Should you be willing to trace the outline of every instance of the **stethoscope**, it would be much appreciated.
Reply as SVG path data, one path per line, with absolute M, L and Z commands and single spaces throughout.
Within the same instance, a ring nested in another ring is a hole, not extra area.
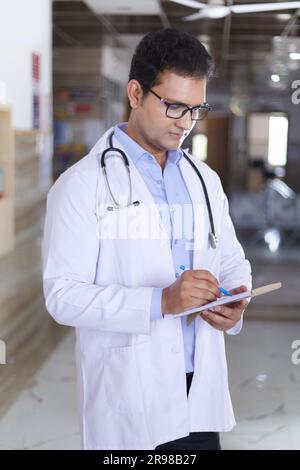
M 107 206 L 107 210 L 110 211 L 123 209 L 132 206 L 138 206 L 140 203 L 140 201 L 132 201 L 132 184 L 130 172 L 130 167 L 128 159 L 124 151 L 118 148 L 113 146 L 113 138 L 114 132 L 112 132 L 108 138 L 109 146 L 107 149 L 102 152 L 101 158 L 100 162 L 103 173 L 107 187 L 108 191 L 113 202 L 114 206 Z M 117 157 L 122 159 L 126 170 L 128 180 L 129 190 L 128 198 L 126 204 L 120 205 L 114 196 L 110 185 L 108 179 L 106 168 L 106 158 L 109 158 L 109 156 Z M 218 239 L 215 233 L 215 230 L 212 212 L 208 194 L 206 185 L 202 176 L 195 164 L 191 160 L 184 151 L 182 151 L 184 156 L 189 163 L 195 171 L 201 182 L 206 202 L 210 224 L 209 241 L 210 245 L 214 250 L 217 247 Z M 108 154 L 113 152 L 113 155 L 108 155 Z

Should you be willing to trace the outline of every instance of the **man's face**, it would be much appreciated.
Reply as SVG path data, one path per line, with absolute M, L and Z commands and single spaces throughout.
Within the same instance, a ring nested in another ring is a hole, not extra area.
M 194 126 L 196 122 L 191 120 L 191 114 L 189 110 L 183 117 L 174 119 L 166 116 L 166 105 L 150 92 L 140 100 L 138 107 L 135 110 L 138 130 L 144 141 L 158 151 L 165 151 L 179 148 Z M 152 90 L 169 103 L 181 103 L 191 107 L 197 106 L 205 102 L 206 92 L 206 80 L 198 78 L 184 77 L 169 71 L 164 71 L 160 76 L 160 84 L 152 87 Z

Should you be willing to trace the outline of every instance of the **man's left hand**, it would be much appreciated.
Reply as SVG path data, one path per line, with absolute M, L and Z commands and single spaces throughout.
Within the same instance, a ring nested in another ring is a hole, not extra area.
M 221 305 L 216 307 L 211 310 L 206 310 L 200 314 L 203 319 L 213 327 L 221 331 L 226 331 L 234 327 L 236 323 L 240 321 L 243 313 L 249 302 L 249 299 L 243 299 L 239 301 L 231 304 Z M 229 291 L 233 295 L 247 291 L 247 287 L 243 285 Z

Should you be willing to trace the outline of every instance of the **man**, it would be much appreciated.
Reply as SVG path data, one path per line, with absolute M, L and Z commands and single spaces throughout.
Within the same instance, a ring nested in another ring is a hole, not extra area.
M 210 108 L 206 103 L 206 82 L 211 70 L 211 58 L 201 43 L 191 35 L 174 29 L 166 29 L 145 36 L 137 47 L 132 60 L 127 91 L 131 109 L 128 123 L 119 124 L 105 133 L 88 155 L 64 173 L 49 191 L 43 248 L 44 256 L 44 290 L 48 311 L 59 323 L 76 327 L 76 354 L 82 442 L 84 449 L 220 449 L 218 432 L 231 430 L 235 423 L 229 394 L 223 332 L 236 335 L 241 329 L 242 317 L 247 301 L 242 301 L 199 314 L 191 324 L 187 326 L 186 317 L 173 318 L 175 314 L 220 298 L 220 287 L 239 293 L 251 288 L 250 266 L 236 237 L 228 211 L 228 205 L 218 177 L 207 165 L 183 153 L 180 147 L 198 119 L 204 118 Z M 210 244 L 210 220 L 203 187 L 197 174 L 187 158 L 195 165 L 205 182 L 210 202 L 217 245 Z M 129 179 L 121 162 L 125 153 L 129 164 Z M 109 145 L 122 151 L 105 152 Z M 106 164 L 107 177 L 100 166 Z

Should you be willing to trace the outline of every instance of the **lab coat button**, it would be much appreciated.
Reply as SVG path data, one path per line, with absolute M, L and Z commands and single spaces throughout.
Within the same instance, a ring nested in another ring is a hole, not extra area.
M 180 347 L 178 346 L 173 346 L 171 349 L 171 351 L 175 354 L 181 353 L 180 352 Z

